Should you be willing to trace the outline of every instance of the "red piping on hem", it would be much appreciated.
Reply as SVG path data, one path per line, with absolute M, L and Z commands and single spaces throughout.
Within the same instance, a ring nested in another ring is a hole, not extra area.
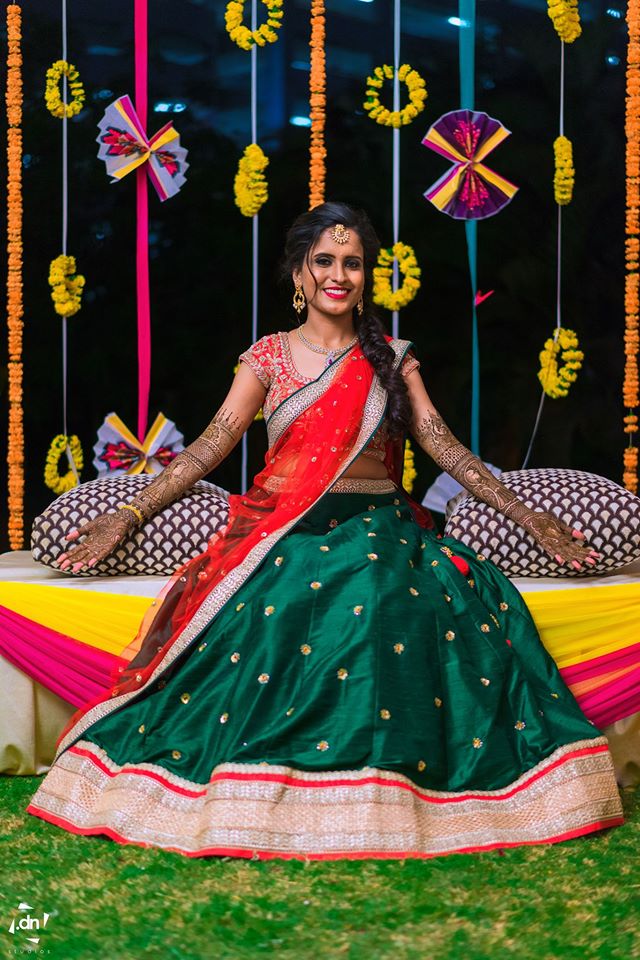
M 470 800 L 491 801 L 501 801 L 509 799 L 552 771 L 563 764 L 576 758 L 608 751 L 608 746 L 604 744 L 596 747 L 584 748 L 571 752 L 534 774 L 521 784 L 506 793 L 496 796 L 469 793 L 447 798 L 424 796 L 417 787 L 397 781 L 390 781 L 374 776 L 355 781 L 347 778 L 314 782 L 309 782 L 289 776 L 264 772 L 248 773 L 222 772 L 213 776 L 209 782 L 213 783 L 218 780 L 259 781 L 275 782 L 291 786 L 316 789 L 343 786 L 359 787 L 371 784 L 407 790 L 419 799 L 429 803 L 442 804 L 465 802 Z M 90 760 L 108 776 L 114 778 L 123 773 L 146 776 L 159 782 L 173 792 L 184 796 L 197 797 L 205 795 L 206 790 L 195 791 L 175 786 L 155 772 L 125 766 L 115 773 L 107 768 L 104 763 L 90 751 L 73 745 L 69 750 Z
M 248 859 L 269 860 L 273 859 L 322 860 L 401 859 L 430 859 L 440 856 L 487 852 L 494 850 L 561 842 L 624 824 L 624 818 L 618 817 L 605 821 L 598 821 L 546 839 L 504 843 L 491 843 L 483 846 L 454 849 L 432 853 L 413 851 L 359 851 L 346 854 L 338 853 L 290 853 L 252 850 L 245 848 L 205 848 L 197 852 L 185 851 L 176 847 L 165 847 L 128 839 L 107 827 L 81 828 L 30 803 L 25 811 L 77 835 L 89 836 L 102 834 L 120 844 L 138 846 L 144 848 L 155 848 L 193 858 L 205 856 L 230 856 Z

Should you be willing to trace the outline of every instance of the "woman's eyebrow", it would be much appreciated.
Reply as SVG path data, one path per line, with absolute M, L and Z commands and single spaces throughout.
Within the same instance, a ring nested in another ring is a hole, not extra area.
M 335 259 L 335 254 L 328 252 L 321 251 L 317 251 L 313 253 L 314 257 L 322 256 L 332 258 L 330 259 Z M 358 255 L 354 254 L 345 255 L 345 259 L 352 259 L 357 260 L 361 262 L 363 258 Z

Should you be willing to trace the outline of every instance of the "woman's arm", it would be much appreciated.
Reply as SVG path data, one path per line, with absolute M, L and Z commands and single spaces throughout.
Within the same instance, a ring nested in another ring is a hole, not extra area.
M 582 561 L 593 565 L 598 554 L 579 540 L 584 540 L 584 536 L 550 513 L 530 509 L 489 471 L 478 457 L 469 451 L 452 433 L 430 400 L 420 374 L 415 371 L 408 375 L 406 380 L 413 413 L 411 430 L 420 447 L 430 455 L 443 471 L 447 472 L 476 497 L 525 528 L 550 556 L 560 563 L 569 562 L 577 569 L 581 569 Z
M 242 362 L 223 404 L 201 435 L 176 456 L 167 467 L 130 502 L 113 513 L 103 514 L 67 535 L 67 539 L 73 540 L 81 536 L 85 537 L 82 543 L 60 555 L 56 562 L 61 569 L 72 567 L 75 573 L 84 566 L 91 566 L 111 553 L 125 538 L 130 531 L 159 512 L 187 492 L 198 480 L 203 478 L 222 462 L 234 448 L 255 417 L 265 398 L 265 388 L 247 365 Z

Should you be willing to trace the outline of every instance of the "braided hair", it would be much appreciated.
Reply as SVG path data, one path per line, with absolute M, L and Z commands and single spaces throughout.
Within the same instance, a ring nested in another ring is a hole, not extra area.
M 354 209 L 341 202 L 325 202 L 298 217 L 287 232 L 284 255 L 281 266 L 282 279 L 290 280 L 292 272 L 301 270 L 305 261 L 311 272 L 310 261 L 311 252 L 324 231 L 339 223 L 358 234 L 363 247 L 365 283 L 363 293 L 363 315 L 354 314 L 354 327 L 359 339 L 363 354 L 373 367 L 388 395 L 388 401 L 386 418 L 391 437 L 403 436 L 407 430 L 411 419 L 411 409 L 404 378 L 399 369 L 394 369 L 395 353 L 385 339 L 384 326 L 375 311 L 372 298 L 373 290 L 373 269 L 376 263 L 380 246 L 380 241 L 366 213 L 361 210 Z

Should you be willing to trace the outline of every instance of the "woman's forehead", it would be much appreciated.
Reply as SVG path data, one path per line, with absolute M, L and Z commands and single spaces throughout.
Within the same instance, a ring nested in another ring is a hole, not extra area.
M 349 238 L 346 242 L 338 243 L 333 237 L 334 227 L 329 227 L 323 231 L 316 242 L 312 247 L 310 252 L 315 254 L 320 251 L 335 255 L 341 254 L 344 256 L 356 256 L 363 257 L 363 247 L 362 242 L 358 234 L 353 228 L 349 228 Z

